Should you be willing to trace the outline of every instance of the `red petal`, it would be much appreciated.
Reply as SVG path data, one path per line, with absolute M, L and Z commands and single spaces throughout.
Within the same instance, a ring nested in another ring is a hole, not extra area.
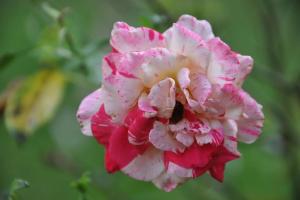
M 137 149 L 131 144 L 128 141 L 128 130 L 125 126 L 121 126 L 117 128 L 116 128 L 112 135 L 111 134 L 110 142 L 108 148 L 108 153 L 106 157 L 107 167 L 108 172 L 111 168 L 113 172 L 114 170 L 115 169 L 120 169 L 124 167 L 136 157 L 139 153 Z
M 221 182 L 223 182 L 224 176 L 225 164 L 217 164 L 213 166 L 212 166 L 209 171 L 210 171 L 211 176 L 217 180 Z
M 153 124 L 155 120 L 154 118 L 147 118 L 143 116 L 143 112 L 136 107 L 128 114 L 125 120 L 125 124 L 129 127 L 128 135 L 128 139 L 130 143 L 136 147 L 140 152 L 140 154 L 144 153 L 144 152 L 147 148 L 149 146 L 148 141 L 149 133 L 152 128 L 153 128 Z
M 107 150 L 106 149 L 105 156 L 105 165 L 106 169 L 109 173 L 113 173 L 120 170 L 120 169 L 117 163 L 114 162 L 110 157 L 109 151 Z
M 165 152 L 165 156 L 164 157 L 166 166 L 168 166 L 168 163 L 171 162 L 188 169 L 192 168 L 192 169 L 204 167 L 211 161 L 213 155 L 212 155 L 216 148 L 212 145 L 209 144 L 200 146 L 195 143 L 193 145 L 188 148 L 182 153 Z
M 93 115 L 92 119 L 91 120 L 91 128 L 94 136 L 100 144 L 102 144 L 106 146 L 108 145 L 111 134 L 114 130 L 116 127 L 111 121 L 111 117 L 105 113 L 104 105 L 102 105 L 97 113 Z

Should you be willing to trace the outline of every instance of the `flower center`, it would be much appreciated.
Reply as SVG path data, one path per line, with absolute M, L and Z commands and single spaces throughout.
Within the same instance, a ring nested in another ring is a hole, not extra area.
M 182 120 L 184 112 L 184 106 L 178 101 L 177 100 L 174 108 L 174 109 L 172 113 L 172 115 L 170 119 L 170 121 L 172 124 L 176 124 L 177 123 L 181 120 Z

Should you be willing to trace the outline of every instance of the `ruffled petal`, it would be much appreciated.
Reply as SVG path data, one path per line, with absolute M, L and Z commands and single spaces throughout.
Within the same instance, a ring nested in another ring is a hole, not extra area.
M 162 48 L 157 48 L 155 49 L 151 49 L 145 52 L 145 61 L 141 66 L 142 71 L 139 76 L 143 83 L 147 88 L 151 88 L 153 85 L 167 77 L 173 78 L 175 77 L 178 70 L 184 65 L 186 60 L 182 57 L 170 52 L 169 50 Z
M 198 34 L 179 24 L 175 24 L 165 32 L 164 35 L 166 39 L 168 49 L 178 55 L 181 55 L 187 57 L 191 62 L 187 65 L 184 66 L 188 66 L 192 68 L 196 71 L 205 72 L 208 65 L 210 54 L 205 42 Z
M 205 102 L 209 95 L 211 91 L 211 85 L 209 81 L 204 74 L 196 73 L 195 74 L 191 74 L 190 79 L 191 77 L 191 82 L 189 88 L 189 90 L 192 95 L 197 101 L 200 105 L 203 105 L 204 101 Z
M 83 99 L 78 109 L 77 114 L 77 119 L 80 125 L 82 133 L 86 135 L 91 136 L 93 135 L 91 128 L 91 119 L 94 114 L 98 111 L 101 105 L 102 103 L 103 105 L 103 94 L 102 89 L 98 89 Z
M 181 153 L 176 153 L 168 151 L 165 152 L 165 156 L 164 156 L 166 168 L 168 169 L 168 166 L 170 162 L 174 163 L 178 165 L 187 169 L 192 169 L 201 167 L 205 167 L 210 161 L 212 159 L 212 155 L 215 150 L 215 147 L 211 145 L 204 145 L 200 146 L 194 143 L 194 144 Z
M 213 34 L 211 26 L 209 22 L 205 20 L 198 20 L 194 17 L 190 15 L 182 15 L 177 22 L 177 24 L 181 25 L 193 32 L 194 32 L 201 36 L 204 40 L 208 40 L 214 38 L 214 34 Z
M 237 86 L 241 87 L 248 74 L 250 73 L 253 67 L 253 58 L 249 56 L 245 56 L 238 54 L 237 57 L 239 61 L 240 65 L 239 69 L 239 73 L 238 73 L 236 78 L 235 83 Z
M 123 22 L 116 22 L 114 25 L 111 35 L 111 38 L 110 43 L 113 48 L 122 53 L 136 51 L 143 51 L 151 48 L 158 47 L 164 47 L 165 45 L 165 41 L 164 36 L 160 33 L 152 29 L 144 27 L 134 28 Z
M 184 150 L 184 146 L 178 142 L 172 137 L 171 133 L 168 129 L 167 126 L 160 122 L 156 121 L 154 124 L 153 128 L 150 132 L 149 137 L 149 141 L 158 149 L 159 149 L 163 151 L 181 152 Z
M 241 118 L 237 121 L 238 127 L 238 140 L 247 143 L 253 143 L 258 137 L 260 135 L 264 120 L 264 116 L 262 112 L 262 106 L 255 101 L 251 96 L 244 92 L 242 92 L 242 96 L 244 103 L 243 114 Z
M 131 177 L 139 180 L 150 181 L 156 178 L 163 172 L 164 168 L 163 160 L 162 156 L 162 152 L 154 148 L 149 148 L 144 154 L 140 155 L 139 155 L 126 166 L 121 170 L 126 174 Z
M 223 84 L 229 83 L 233 83 L 238 78 L 240 65 L 239 60 L 236 53 L 232 51 L 228 45 L 223 42 L 220 38 L 214 38 L 210 40 L 209 39 L 208 44 L 211 54 L 211 55 L 207 72 L 207 76 L 210 81 L 214 84 L 225 85 Z
M 154 118 L 149 118 L 145 117 L 143 112 L 137 107 L 136 107 L 130 111 L 127 116 L 125 120 L 125 124 L 128 128 L 128 140 L 130 144 L 135 145 L 136 148 L 139 149 L 141 155 L 147 149 L 149 145 L 148 144 L 149 133 L 152 128 L 153 128 Z
M 121 56 L 118 54 L 113 53 L 106 56 L 103 60 L 103 64 L 102 64 L 104 80 L 103 84 L 105 88 L 116 96 L 120 101 L 121 105 L 124 109 L 128 109 L 135 105 L 143 89 L 143 85 L 140 79 L 135 76 L 138 74 L 139 67 L 143 60 L 143 55 L 137 54 L 129 54 Z
M 157 109 L 158 114 L 157 116 L 162 118 L 166 118 L 167 119 L 171 117 L 176 102 L 175 97 L 176 88 L 174 79 L 168 78 L 159 82 L 151 88 L 148 98 L 149 101 L 151 106 Z

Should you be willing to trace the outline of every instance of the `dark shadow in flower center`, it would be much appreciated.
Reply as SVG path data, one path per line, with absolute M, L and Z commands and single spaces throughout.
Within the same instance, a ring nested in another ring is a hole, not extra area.
M 172 114 L 172 115 L 170 119 L 170 123 L 175 124 L 182 120 L 184 112 L 184 106 L 178 101 L 177 100 Z

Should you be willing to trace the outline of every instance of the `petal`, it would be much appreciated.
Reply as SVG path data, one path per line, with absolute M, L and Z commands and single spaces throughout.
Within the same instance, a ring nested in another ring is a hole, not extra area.
M 189 69 L 185 68 L 183 68 L 178 72 L 177 77 L 177 79 L 182 90 L 190 107 L 194 110 L 200 112 L 203 110 L 203 105 L 209 95 L 211 91 L 211 85 L 210 83 L 204 74 L 198 73 L 192 73 L 191 75 Z
M 224 147 L 220 147 L 214 156 L 213 160 L 210 167 L 209 171 L 212 177 L 219 181 L 219 182 L 223 182 L 224 176 L 225 164 L 228 162 L 236 159 L 239 158 L 239 155 L 236 155 L 230 152 Z
M 157 114 L 157 109 L 156 109 L 151 105 L 149 101 L 146 93 L 143 93 L 140 97 L 138 101 L 138 106 L 140 110 L 144 112 L 144 116 L 149 118 L 151 117 L 155 117 Z
M 208 40 L 212 38 L 214 38 L 214 34 L 213 34 L 211 26 L 209 22 L 205 20 L 198 20 L 194 17 L 190 15 L 182 15 L 179 19 L 177 23 L 192 31 L 193 32 L 194 32 L 201 36 L 204 40 Z
M 168 166 L 167 173 L 171 174 L 175 174 L 179 177 L 192 178 L 193 176 L 193 170 L 191 169 L 187 169 L 180 166 L 174 163 L 170 162 Z
M 192 62 L 184 66 L 190 66 L 190 67 L 195 69 L 196 71 L 205 72 L 206 69 L 208 65 L 209 57 L 209 52 L 204 40 L 196 33 L 179 24 L 175 24 L 165 32 L 164 35 L 166 39 L 168 49 L 178 55 L 182 55 L 188 58 Z
M 110 43 L 113 48 L 122 53 L 127 52 L 138 51 L 142 51 L 155 47 L 164 47 L 165 43 L 164 36 L 158 32 L 149 28 L 144 27 L 134 28 L 123 22 L 116 22 L 114 25 L 111 35 L 111 38 Z
M 240 120 L 237 121 L 238 127 L 238 140 L 247 143 L 253 143 L 258 137 L 260 135 L 264 120 L 264 116 L 262 112 L 262 106 L 256 102 L 253 98 L 246 93 L 242 91 L 242 95 L 244 103 L 244 108 L 243 110 L 244 112 Z
M 121 105 L 124 109 L 128 109 L 136 104 L 139 96 L 144 88 L 141 80 L 136 77 L 139 69 L 138 68 L 142 61 L 141 55 L 137 57 L 137 55 L 133 56 L 133 54 L 121 56 L 118 54 L 110 54 L 103 59 L 102 69 L 103 67 L 104 80 L 103 84 L 106 89 L 112 93 L 119 99 Z
M 126 166 L 122 169 L 123 172 L 129 176 L 136 179 L 141 180 L 148 181 L 152 180 L 156 178 L 163 172 L 164 168 L 164 166 L 162 156 L 162 152 L 154 148 L 150 148 L 144 153 L 145 154 L 139 155 Z
M 209 144 L 213 144 L 213 145 L 217 146 L 221 145 L 224 139 L 223 133 L 224 132 L 216 129 L 211 129 L 208 133 L 204 134 L 200 134 L 196 135 L 196 140 L 199 145 Z
M 192 145 L 194 141 L 194 137 L 192 135 L 184 133 L 177 133 L 176 136 L 176 140 L 178 141 L 187 147 L 191 146 Z
M 231 84 L 225 84 L 219 91 L 218 95 L 214 97 L 213 97 L 217 103 L 216 109 L 218 109 L 218 107 L 221 107 L 220 111 L 222 111 L 223 112 L 219 112 L 219 117 L 223 117 L 227 119 L 232 119 L 237 120 L 241 117 L 243 110 L 243 105 L 242 90 L 238 88 Z
M 119 124 L 123 122 L 125 116 L 126 116 L 128 108 L 124 108 L 123 104 L 114 91 L 109 91 L 104 85 L 103 88 L 103 95 L 105 111 L 109 116 L 111 116 L 113 124 L 114 123 Z
M 157 109 L 158 113 L 158 117 L 165 118 L 169 119 L 172 115 L 172 113 L 176 103 L 175 96 L 176 89 L 174 80 L 170 78 L 168 78 L 159 82 L 152 87 L 148 96 L 149 101 L 151 106 Z
M 114 165 L 113 169 L 121 169 L 126 166 L 135 158 L 139 155 L 139 151 L 133 145 L 129 143 L 128 138 L 128 130 L 125 126 L 121 126 L 117 128 L 116 128 L 112 134 L 110 138 L 110 142 L 108 148 L 108 156 L 106 162 L 110 163 L 114 163 Z M 109 171 L 111 168 L 107 168 L 108 172 L 112 172 L 114 171 Z
M 232 51 L 228 45 L 223 42 L 220 38 L 214 38 L 209 41 L 208 40 L 208 45 L 211 52 L 211 55 L 207 72 L 208 79 L 214 84 L 224 85 L 224 84 L 228 83 L 232 83 L 237 79 L 239 72 L 239 68 L 240 64 L 236 53 Z
M 197 101 L 201 106 L 204 102 L 205 102 L 211 91 L 211 85 L 209 81 L 204 74 L 196 73 L 192 74 L 191 73 L 190 79 L 191 77 L 191 82 L 189 88 L 189 90 L 192 95 Z
M 239 61 L 240 65 L 239 70 L 239 72 L 236 78 L 235 82 L 237 86 L 241 87 L 248 74 L 251 72 L 253 65 L 253 61 L 252 57 L 248 56 L 245 56 L 238 54 L 237 57 Z
M 163 173 L 158 177 L 152 181 L 155 185 L 157 187 L 164 190 L 164 191 L 169 192 L 176 188 L 179 184 L 181 184 L 187 180 L 186 178 L 178 177 L 178 176 L 174 174 L 170 174 L 165 172 L 166 173 Z
M 175 153 L 168 151 L 165 152 L 165 156 L 164 156 L 166 168 L 168 169 L 168 166 L 170 162 L 174 163 L 180 166 L 188 169 L 192 169 L 201 167 L 205 167 L 211 160 L 212 159 L 212 155 L 216 148 L 212 145 L 206 145 L 200 146 L 194 143 L 194 144 L 181 153 Z
M 150 132 L 149 137 L 149 141 L 157 148 L 163 151 L 169 151 L 176 152 L 180 151 L 181 153 L 184 149 L 184 146 L 178 142 L 172 137 L 171 133 L 165 125 L 160 122 L 156 121 L 153 128 Z
M 156 83 L 168 77 L 174 78 L 175 75 L 180 68 L 185 65 L 186 60 L 182 57 L 170 52 L 169 50 L 162 48 L 155 48 L 157 49 L 152 49 L 145 52 L 145 61 L 141 67 L 142 71 L 139 76 L 143 83 L 146 87 L 150 88 Z
M 91 128 L 91 119 L 94 114 L 98 111 L 101 105 L 102 103 L 103 105 L 103 94 L 102 89 L 98 89 L 83 99 L 78 109 L 77 114 L 77 119 L 81 127 L 81 129 L 82 133 L 86 135 L 91 136 L 93 135 Z
M 225 120 L 223 123 L 225 139 L 224 137 L 224 144 L 225 148 L 231 152 L 237 155 L 241 155 L 240 154 L 237 148 L 238 143 L 237 142 L 237 136 L 238 128 L 236 122 L 233 120 Z
M 211 176 L 220 182 L 223 182 L 224 176 L 225 164 L 218 164 L 214 165 L 213 167 L 211 167 L 209 171 Z
M 93 133 L 93 135 L 97 140 L 100 144 L 102 144 L 106 146 L 109 144 L 110 137 L 112 132 L 113 132 L 116 127 L 116 125 L 112 123 L 112 120 L 110 116 L 105 112 L 104 105 L 102 105 L 97 113 L 92 116 L 91 121 L 91 129 Z
M 187 68 L 184 68 L 180 69 L 180 70 L 177 75 L 177 79 L 179 84 L 182 89 L 184 89 L 188 88 L 188 85 L 189 87 L 191 81 L 190 78 L 190 70 Z
M 140 153 L 144 153 L 144 152 L 148 147 L 150 145 L 146 144 L 148 143 L 149 133 L 152 128 L 153 128 L 154 118 L 148 118 L 144 116 L 143 112 L 136 107 L 130 111 L 126 119 L 125 120 L 125 126 L 128 126 L 128 140 L 131 144 L 136 146 L 140 151 Z

